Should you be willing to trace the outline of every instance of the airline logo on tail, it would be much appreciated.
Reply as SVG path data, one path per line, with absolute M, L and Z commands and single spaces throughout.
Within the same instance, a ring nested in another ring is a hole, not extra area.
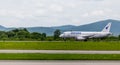
M 108 29 L 108 27 L 105 28 Z
M 102 31 L 103 32 L 110 32 L 111 24 L 112 23 L 108 23 Z

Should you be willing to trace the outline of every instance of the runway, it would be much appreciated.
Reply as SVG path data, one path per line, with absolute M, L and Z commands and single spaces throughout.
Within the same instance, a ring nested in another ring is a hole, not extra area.
M 0 53 L 42 53 L 55 54 L 120 54 L 120 51 L 92 51 L 78 50 L 0 50 Z
M 6 60 L 8 61 L 4 60 L 1 60 L 0 63 L 0 65 L 120 65 L 120 61 L 41 61 L 29 60 L 31 61 L 25 60 Z

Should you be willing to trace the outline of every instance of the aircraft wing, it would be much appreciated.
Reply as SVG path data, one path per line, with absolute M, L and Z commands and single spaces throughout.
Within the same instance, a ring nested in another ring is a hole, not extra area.
M 95 36 L 93 35 L 79 35 L 81 36 L 77 36 L 76 39 L 79 40 L 84 40 L 88 38 Z

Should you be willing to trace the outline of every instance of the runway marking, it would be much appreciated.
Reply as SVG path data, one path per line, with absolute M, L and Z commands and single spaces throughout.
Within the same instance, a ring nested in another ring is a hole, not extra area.
M 1 60 L 0 63 L 2 65 L 120 65 L 120 61 L 46 61 L 48 60 L 44 61 L 38 61 L 30 60 L 32 61 L 28 60 L 30 61 L 26 60 L 18 60 L 20 61 L 16 60 L 6 60 L 8 61 L 4 60 Z
M 120 54 L 120 51 L 90 51 L 76 50 L 0 50 L 0 53 L 42 53 L 55 54 Z

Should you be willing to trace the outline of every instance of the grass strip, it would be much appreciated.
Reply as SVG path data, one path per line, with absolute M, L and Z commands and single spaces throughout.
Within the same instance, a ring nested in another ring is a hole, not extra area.
M 10 54 L 0 54 L 0 60 L 120 60 L 120 54 L 36 54 L 38 53 L 34 54 L 12 54 L 8 53 Z
M 77 42 L 73 42 L 72 41 L 68 42 L 0 42 L 0 49 L 7 49 L 12 50 L 10 49 L 14 50 L 12 49 L 19 50 L 120 50 L 120 42 L 119 41 L 107 42 L 109 41 L 105 42 L 106 41 L 98 42 L 89 42 L 91 41 L 85 42 L 79 42 L 81 41 Z

